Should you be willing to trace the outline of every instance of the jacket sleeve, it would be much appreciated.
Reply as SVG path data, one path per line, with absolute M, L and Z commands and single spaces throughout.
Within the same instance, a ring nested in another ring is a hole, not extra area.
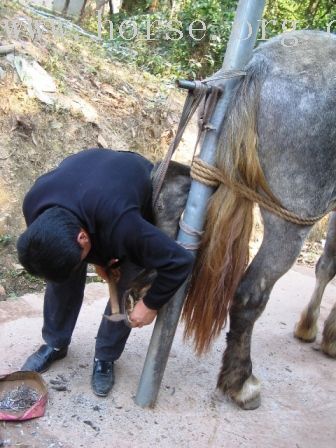
M 132 211 L 125 214 L 120 220 L 113 233 L 113 245 L 117 250 L 118 253 L 122 253 L 134 263 L 144 268 L 157 270 L 157 276 L 152 286 L 144 299 L 145 305 L 152 309 L 158 309 L 168 302 L 169 300 L 186 279 L 191 271 L 194 258 L 193 255 L 167 236 L 156 227 L 145 220 L 141 216 L 138 212 Z

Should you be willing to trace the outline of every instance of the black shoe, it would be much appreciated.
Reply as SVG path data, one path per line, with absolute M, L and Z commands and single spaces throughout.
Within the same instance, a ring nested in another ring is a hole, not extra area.
M 44 344 L 34 353 L 28 357 L 21 369 L 21 371 L 33 371 L 42 373 L 48 370 L 52 363 L 57 360 L 63 359 L 67 355 L 68 347 L 64 347 L 58 350 L 54 349 L 54 348 Z
M 114 363 L 111 361 L 94 360 L 93 372 L 91 382 L 92 388 L 95 394 L 98 396 L 104 397 L 108 395 L 114 384 Z

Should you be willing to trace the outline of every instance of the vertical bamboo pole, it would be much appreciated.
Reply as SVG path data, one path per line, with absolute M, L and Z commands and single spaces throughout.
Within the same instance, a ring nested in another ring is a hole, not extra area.
M 153 407 L 156 401 L 183 304 L 186 290 L 186 282 L 178 291 L 173 298 L 160 312 L 157 319 L 149 346 L 135 401 L 139 405 L 143 407 Z M 244 68 L 252 53 L 258 30 L 258 21 L 261 20 L 266 0 L 240 0 L 237 9 L 233 26 L 227 47 L 223 65 L 223 70 L 239 70 Z M 219 99 L 211 120 L 214 130 L 208 131 L 201 147 L 200 158 L 210 164 L 214 164 L 219 133 L 232 91 L 237 81 L 236 79 L 228 79 L 225 84 L 225 92 Z M 213 189 L 193 180 L 184 215 L 184 220 L 186 224 L 195 229 L 201 231 L 204 225 L 207 204 Z M 178 240 L 183 243 L 197 243 L 197 238 L 180 230 Z

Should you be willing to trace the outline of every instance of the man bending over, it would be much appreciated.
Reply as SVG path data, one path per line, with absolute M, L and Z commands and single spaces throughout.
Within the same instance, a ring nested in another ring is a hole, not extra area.
M 45 372 L 53 362 L 66 356 L 76 322 L 82 303 L 88 262 L 100 266 L 100 270 L 107 273 L 113 260 L 118 260 L 121 275 L 117 285 L 119 296 L 127 289 L 130 283 L 143 268 L 157 271 L 157 276 L 145 297 L 137 303 L 130 317 L 133 328 L 149 324 L 155 319 L 157 312 L 174 294 L 187 277 L 191 269 L 193 256 L 154 226 L 151 206 L 152 184 L 150 175 L 153 167 L 149 161 L 136 153 L 96 149 L 89 149 L 68 157 L 54 170 L 38 178 L 24 199 L 23 208 L 27 229 L 20 237 L 17 244 L 19 260 L 29 273 L 47 279 L 44 303 L 44 319 L 42 334 L 45 343 L 27 359 L 21 370 Z M 120 357 L 131 329 L 122 322 L 112 322 L 103 317 L 97 335 L 91 384 L 94 392 L 100 396 L 106 396 L 114 384 L 114 361 Z M 104 314 L 111 315 L 110 301 Z

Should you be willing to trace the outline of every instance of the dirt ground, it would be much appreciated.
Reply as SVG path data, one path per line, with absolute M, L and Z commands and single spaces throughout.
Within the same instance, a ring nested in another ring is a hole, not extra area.
M 90 387 L 90 380 L 95 334 L 106 301 L 106 286 L 98 283 L 88 285 L 84 304 L 67 358 L 57 363 L 44 377 L 49 386 L 49 402 L 46 414 L 43 418 L 21 424 L 7 423 L 0 425 L 1 436 L 4 446 L 37 448 L 120 447 L 144 448 L 152 446 L 171 447 L 290 448 L 330 448 L 335 446 L 336 436 L 335 416 L 336 410 L 336 375 L 335 362 L 312 348 L 314 344 L 303 344 L 293 338 L 293 327 L 314 286 L 313 269 L 296 267 L 277 283 L 266 311 L 257 323 L 253 340 L 254 372 L 262 382 L 262 406 L 254 411 L 243 411 L 226 401 L 222 402 L 215 397 L 214 391 L 225 339 L 225 330 L 214 345 L 210 353 L 200 359 L 195 356 L 190 344 L 184 344 L 182 338 L 182 326 L 179 326 L 163 381 L 157 404 L 154 410 L 140 408 L 133 402 L 152 329 L 151 327 L 133 331 L 127 344 L 124 354 L 116 364 L 116 384 L 110 396 L 104 400 L 94 396 Z M 42 295 L 31 294 L 15 300 L 0 303 L 0 374 L 19 369 L 26 356 L 40 345 Z M 336 299 L 336 286 L 332 283 L 326 291 L 321 310 L 320 327 Z M 59 378 L 61 374 L 68 390 L 60 392 L 51 389 L 50 380 Z

